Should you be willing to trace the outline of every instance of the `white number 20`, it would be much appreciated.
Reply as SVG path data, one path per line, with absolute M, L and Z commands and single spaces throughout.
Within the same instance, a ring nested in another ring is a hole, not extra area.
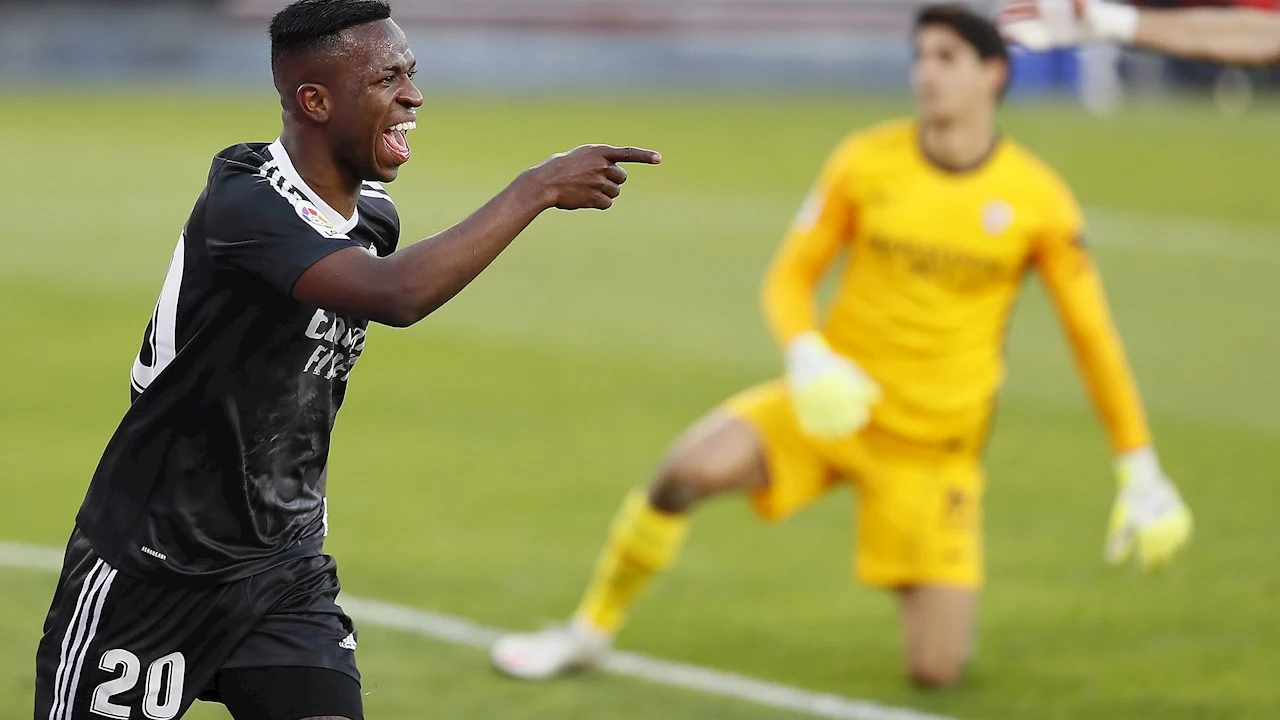
M 148 668 L 142 709 L 145 716 L 151 720 L 170 720 L 178 714 L 182 701 L 185 671 L 185 657 L 180 653 L 173 653 L 157 659 Z M 123 669 L 121 676 L 106 682 L 97 687 L 94 693 L 91 708 L 93 713 L 118 720 L 130 720 L 131 708 L 111 701 L 113 697 L 131 690 L 137 685 L 140 673 L 141 664 L 137 656 L 126 650 L 114 649 L 106 652 L 101 659 L 100 669 L 110 672 L 117 672 Z

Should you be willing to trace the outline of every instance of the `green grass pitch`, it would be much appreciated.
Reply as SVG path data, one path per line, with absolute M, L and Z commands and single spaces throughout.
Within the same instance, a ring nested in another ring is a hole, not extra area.
M 974 720 L 1231 720 L 1280 717 L 1280 561 L 1280 452 L 1280 320 L 1279 112 L 1267 106 L 1233 120 L 1196 105 L 1140 107 L 1103 121 L 1066 107 L 1013 105 L 1001 125 L 1061 170 L 1089 209 L 1092 241 L 1169 470 L 1197 514 L 1197 537 L 1175 568 L 1153 577 L 1103 567 L 1100 547 L 1113 486 L 1105 440 L 1082 394 L 1050 307 L 1034 281 L 1020 304 L 1009 344 L 1011 368 L 989 453 L 988 590 L 982 601 L 978 658 L 963 688 L 930 695 L 905 686 L 894 605 L 850 580 L 850 496 L 845 492 L 777 528 L 760 526 L 741 501 L 720 502 L 699 515 L 682 562 L 646 595 L 619 645 L 628 649 L 801 686 Z M 582 142 L 636 143 L 663 151 L 663 167 L 634 169 L 622 200 L 612 212 L 545 216 L 457 300 L 411 331 L 374 329 L 338 426 L 331 470 L 331 550 L 351 593 L 458 615 L 499 627 L 528 628 L 563 617 L 573 607 L 612 513 L 626 490 L 644 481 L 672 436 L 726 394 L 778 372 L 779 361 L 756 310 L 762 268 L 826 153 L 848 129 L 904 112 L 896 100 L 781 96 L 430 100 L 411 139 L 417 155 L 391 190 L 401 210 L 406 243 L 458 220 L 532 162 Z M 216 151 L 236 141 L 274 138 L 279 112 L 269 96 L 150 91 L 87 94 L 0 93 L 4 238 L 0 245 L 0 326 L 4 332 L 0 538 L 60 546 L 97 458 L 128 399 L 127 374 L 177 236 Z M 488 670 L 483 653 L 367 627 L 360 648 L 370 718 L 770 718 L 789 714 L 601 674 L 532 687 L 501 680 Z M 29 717 L 33 651 L 54 577 L 0 568 L 0 720 Z M 224 718 L 217 706 L 203 706 L 192 717 Z

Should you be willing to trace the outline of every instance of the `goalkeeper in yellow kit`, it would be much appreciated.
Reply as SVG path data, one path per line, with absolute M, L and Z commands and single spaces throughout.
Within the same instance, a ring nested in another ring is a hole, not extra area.
M 543 678 L 598 661 L 643 586 L 677 557 L 694 506 L 715 495 L 746 492 L 763 519 L 781 519 L 812 503 L 838 483 L 851 482 L 858 495 L 856 571 L 863 583 L 893 591 L 900 597 L 910 677 L 919 685 L 944 686 L 957 681 L 970 655 L 976 599 L 983 580 L 981 513 L 984 480 L 981 455 L 1003 371 L 1002 346 L 1009 315 L 1026 271 L 1036 269 L 1054 298 L 1088 389 L 1112 443 L 1119 486 L 1106 553 L 1115 562 L 1135 552 L 1144 568 L 1165 563 L 1190 535 L 1191 516 L 1157 462 L 1140 399 L 1109 315 L 1100 280 L 1082 243 L 1082 214 L 1063 180 L 1028 151 L 996 132 L 995 112 L 1008 79 L 1007 51 L 993 22 L 956 6 L 932 6 L 916 17 L 913 83 L 919 106 L 919 119 L 891 123 L 849 136 L 832 154 L 767 273 L 763 295 L 764 313 L 785 357 L 786 377 L 746 390 L 696 424 L 674 445 L 650 486 L 626 498 L 573 621 L 535 634 L 505 636 L 492 649 L 495 666 L 514 677 Z M 847 252 L 837 296 L 825 317 L 820 316 L 815 296 L 820 280 L 842 252 Z

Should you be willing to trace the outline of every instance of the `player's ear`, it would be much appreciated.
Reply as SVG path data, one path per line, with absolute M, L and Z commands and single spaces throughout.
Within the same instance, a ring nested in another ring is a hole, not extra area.
M 303 116 L 318 124 L 326 123 L 329 119 L 332 109 L 332 99 L 328 90 L 325 86 L 315 83 L 305 83 L 298 87 L 296 94 L 296 99 L 299 110 Z
M 1011 67 L 1009 63 L 998 59 L 990 59 L 985 62 L 986 72 L 989 81 L 994 89 L 996 101 L 1003 99 L 1011 79 Z

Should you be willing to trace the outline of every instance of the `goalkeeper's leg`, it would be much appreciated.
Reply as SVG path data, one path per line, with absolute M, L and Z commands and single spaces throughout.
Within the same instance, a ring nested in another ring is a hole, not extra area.
M 669 450 L 648 489 L 635 491 L 626 499 L 612 525 L 609 539 L 599 558 L 593 576 L 576 615 L 579 622 L 610 636 L 618 630 L 636 597 L 656 573 L 671 566 L 681 548 L 693 508 L 703 501 L 721 494 L 754 491 L 767 485 L 768 477 L 762 444 L 754 429 L 737 418 L 716 411 L 689 429 Z
M 975 617 L 978 593 L 974 590 L 936 585 L 918 585 L 901 588 L 899 592 L 903 628 L 905 640 L 908 676 L 916 686 L 928 688 L 941 688 L 955 685 L 961 678 L 970 658 L 975 630 Z
M 908 675 L 913 684 L 924 687 L 948 687 L 959 681 L 971 657 L 977 601 L 983 578 L 982 501 L 985 482 L 980 462 L 973 452 L 916 445 L 885 434 L 872 432 L 864 435 L 865 444 L 875 461 L 864 466 L 858 486 L 858 576 L 868 585 L 896 591 L 900 599 Z
M 611 524 L 607 541 L 597 561 L 592 578 L 571 623 L 536 633 L 506 636 L 495 645 L 492 656 L 495 667 L 510 675 L 528 679 L 539 679 L 593 664 L 608 646 L 635 601 L 656 574 L 672 565 L 683 543 L 692 509 L 703 501 L 720 494 L 758 491 L 768 486 L 768 473 L 763 440 L 752 426 L 725 411 L 716 411 L 694 425 L 672 446 L 648 488 L 635 490 L 626 499 Z

